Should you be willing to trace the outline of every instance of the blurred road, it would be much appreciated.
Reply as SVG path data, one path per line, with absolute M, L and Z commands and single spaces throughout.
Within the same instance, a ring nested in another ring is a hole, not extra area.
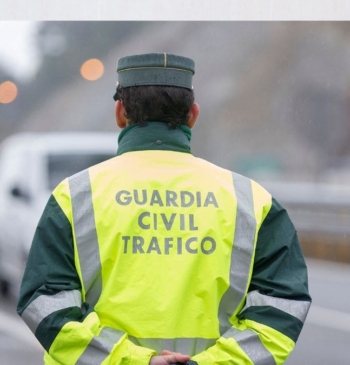
M 295 349 L 286 363 L 288 365 L 309 365 L 313 364 L 322 365 L 344 365 L 349 364 L 350 324 L 350 265 L 308 259 L 309 276 L 309 286 L 313 301 L 312 305 L 303 330 L 298 341 Z
M 15 300 L 6 299 L 0 297 L 0 365 L 43 365 L 43 352 L 39 343 L 28 328 L 24 324 L 15 311 L 15 307 L 16 305 Z
M 324 365 L 344 365 L 349 363 L 350 327 L 350 265 L 339 264 L 308 259 L 310 290 L 313 297 L 313 304 L 310 310 L 305 326 L 294 351 L 286 363 L 288 365 L 307 365 L 311 364 Z M 42 351 L 38 343 L 15 313 L 15 301 L 1 299 L 0 306 L 0 351 L 1 365 L 42 365 Z

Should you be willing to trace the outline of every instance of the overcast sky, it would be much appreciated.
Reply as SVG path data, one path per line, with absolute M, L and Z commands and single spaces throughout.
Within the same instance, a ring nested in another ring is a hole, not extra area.
M 0 62 L 3 67 L 15 77 L 20 78 L 29 79 L 37 69 L 39 61 L 34 45 L 34 36 L 36 28 L 39 24 L 37 22 L 29 21 L 0 21 Z

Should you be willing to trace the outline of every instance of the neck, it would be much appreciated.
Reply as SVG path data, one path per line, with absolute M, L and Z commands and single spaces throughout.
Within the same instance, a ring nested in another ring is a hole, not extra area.
M 182 125 L 175 129 L 169 129 L 167 123 L 163 122 L 148 121 L 145 126 L 141 126 L 134 124 L 130 125 L 123 129 L 119 136 L 118 143 L 119 143 L 117 156 L 128 152 L 147 150 L 167 150 L 186 153 L 191 153 L 190 143 L 191 137 L 191 131 L 189 127 Z

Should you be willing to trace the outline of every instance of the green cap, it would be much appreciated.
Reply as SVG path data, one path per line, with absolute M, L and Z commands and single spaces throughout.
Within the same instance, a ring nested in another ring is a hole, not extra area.
M 124 87 L 128 87 L 144 85 L 155 85 L 174 86 L 193 89 L 192 78 L 195 72 L 195 64 L 193 60 L 189 58 L 172 54 L 162 53 L 148 53 L 123 57 L 118 60 L 117 66 L 118 80 L 117 85 Z M 117 97 L 115 94 L 115 101 Z

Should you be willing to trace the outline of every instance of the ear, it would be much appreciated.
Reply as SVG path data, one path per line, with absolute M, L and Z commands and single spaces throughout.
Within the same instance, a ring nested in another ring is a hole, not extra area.
M 118 127 L 122 129 L 126 127 L 128 123 L 127 124 L 127 119 L 125 116 L 125 109 L 123 103 L 119 100 L 117 100 L 115 104 L 115 116 Z
M 189 119 L 187 125 L 189 128 L 193 128 L 197 119 L 199 115 L 200 109 L 198 104 L 196 103 L 194 103 L 191 108 L 189 112 Z

